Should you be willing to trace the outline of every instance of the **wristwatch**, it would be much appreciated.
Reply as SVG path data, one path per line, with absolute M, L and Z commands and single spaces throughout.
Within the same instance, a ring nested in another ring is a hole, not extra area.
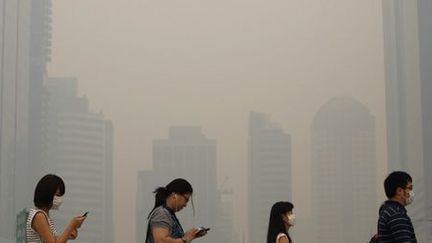
M 181 239 L 183 243 L 188 243 L 188 242 L 185 237 L 182 237 Z

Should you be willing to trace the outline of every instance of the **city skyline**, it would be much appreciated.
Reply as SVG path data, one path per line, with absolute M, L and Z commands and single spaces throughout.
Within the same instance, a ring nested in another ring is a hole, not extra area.
M 311 154 L 311 125 L 315 115 L 326 102 L 336 97 L 349 97 L 364 105 L 375 118 L 375 182 L 371 189 L 375 194 L 375 207 L 385 199 L 381 184 L 389 170 L 406 169 L 413 173 L 419 201 L 407 211 L 421 216 L 430 203 L 429 178 L 423 175 L 429 171 L 427 144 L 429 140 L 428 109 L 429 51 L 430 28 L 425 24 L 428 20 L 426 0 L 411 2 L 386 0 L 382 2 L 371 1 L 334 0 L 324 3 L 313 1 L 279 1 L 272 3 L 245 0 L 210 2 L 191 0 L 171 3 L 133 0 L 126 4 L 112 0 L 100 1 L 0 0 L 1 34 L 0 149 L 0 214 L 12 219 L 25 205 L 30 205 L 35 181 L 41 177 L 36 175 L 46 155 L 42 154 L 43 122 L 44 83 L 51 78 L 74 77 L 78 80 L 76 90 L 77 97 L 84 98 L 90 111 L 112 121 L 113 130 L 112 179 L 112 200 L 115 242 L 136 242 L 142 232 L 134 226 L 144 224 L 137 216 L 140 202 L 153 199 L 138 193 L 138 185 L 147 182 L 154 176 L 145 172 L 153 169 L 153 139 L 169 137 L 168 127 L 179 126 L 200 127 L 207 138 L 217 140 L 214 187 L 225 191 L 215 207 L 221 209 L 220 220 L 212 230 L 219 228 L 233 228 L 232 236 L 240 242 L 249 243 L 249 219 L 254 214 L 249 211 L 249 165 L 250 161 L 248 120 L 251 111 L 258 111 L 269 115 L 291 138 L 291 158 L 290 195 L 299 224 L 291 230 L 295 240 L 310 240 L 306 225 L 314 223 L 314 192 L 310 189 L 315 179 L 311 172 L 315 168 Z M 11 238 L 15 226 L 1 227 L 0 239 Z M 388 86 L 393 76 L 409 81 L 400 86 Z M 64 119 L 77 120 L 77 116 Z
M 116 223 L 116 241 L 136 242 L 136 227 L 123 227 L 136 221 L 137 171 L 151 170 L 152 139 L 167 137 L 167 127 L 174 125 L 201 126 L 205 135 L 218 140 L 218 183 L 229 177 L 228 186 L 233 189 L 233 212 L 234 226 L 241 237 L 246 238 L 248 233 L 247 188 L 246 169 L 248 165 L 247 121 L 250 110 L 269 114 L 296 142 L 292 144 L 292 169 L 297 172 L 292 176 L 292 193 L 296 215 L 311 219 L 311 191 L 304 188 L 310 188 L 310 125 L 313 115 L 323 103 L 332 97 L 344 95 L 352 97 L 367 105 L 376 116 L 377 134 L 377 181 L 383 180 L 387 170 L 385 117 L 384 69 L 382 11 L 381 2 L 372 1 L 336 0 L 329 2 L 301 1 L 266 3 L 241 0 L 235 2 L 221 1 L 211 3 L 193 0 L 168 4 L 164 2 L 132 1 L 127 5 L 111 0 L 90 2 L 78 0 L 53 3 L 53 50 L 48 72 L 53 76 L 75 76 L 80 79 L 79 94 L 91 97 L 91 107 L 96 110 L 102 109 L 115 125 L 114 206 Z M 385 198 L 381 186 L 377 185 L 378 204 Z M 102 11 L 94 12 L 102 6 Z

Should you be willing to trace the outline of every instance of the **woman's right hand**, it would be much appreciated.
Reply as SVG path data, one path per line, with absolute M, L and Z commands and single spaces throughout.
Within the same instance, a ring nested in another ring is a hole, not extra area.
M 185 231 L 184 237 L 188 243 L 195 239 L 196 238 L 198 238 L 198 234 L 196 234 L 200 231 L 199 230 L 198 228 L 193 228 L 191 229 L 186 232 Z

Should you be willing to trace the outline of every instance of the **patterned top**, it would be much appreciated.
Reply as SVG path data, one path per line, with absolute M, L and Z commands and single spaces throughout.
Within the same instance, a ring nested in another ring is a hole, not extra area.
M 42 241 L 39 234 L 33 229 L 31 225 L 36 214 L 40 212 L 44 214 L 48 221 L 50 229 L 53 234 L 54 237 L 57 237 L 57 233 L 53 222 L 49 216 L 47 215 L 45 211 L 38 209 L 30 209 L 27 220 L 26 225 L 26 239 L 28 243 L 42 243 Z
M 405 207 L 401 204 L 395 201 L 387 200 L 381 207 L 379 211 L 378 228 L 378 242 L 383 243 L 415 243 L 417 242 L 413 226 L 410 218 L 407 214 Z

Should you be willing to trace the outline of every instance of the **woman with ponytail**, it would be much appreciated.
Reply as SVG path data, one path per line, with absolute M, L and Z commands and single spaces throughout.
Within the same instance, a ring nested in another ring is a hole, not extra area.
M 285 201 L 281 201 L 274 204 L 271 209 L 267 237 L 267 243 L 293 243 L 287 230 L 294 225 L 295 216 L 293 213 L 293 204 Z
M 193 191 L 191 184 L 184 179 L 179 178 L 172 181 L 164 187 L 159 187 L 154 191 L 155 195 L 155 205 L 148 217 L 148 226 L 147 230 L 146 243 L 189 243 L 193 240 L 206 234 L 206 232 L 201 231 L 197 228 L 192 228 L 185 233 L 175 213 L 183 209 L 187 204 L 191 198 Z

